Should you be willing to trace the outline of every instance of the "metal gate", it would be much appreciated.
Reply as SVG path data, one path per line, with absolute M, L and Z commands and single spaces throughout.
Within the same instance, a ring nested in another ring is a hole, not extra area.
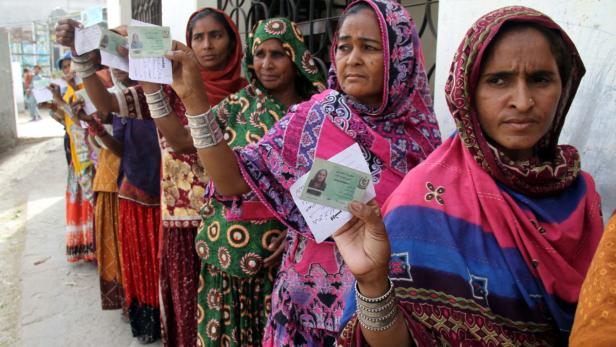
M 162 11 L 161 0 L 131 0 L 131 18 L 141 21 L 157 25 L 161 25 L 162 21 Z
M 321 70 L 326 72 L 329 65 L 329 50 L 340 13 L 352 0 L 218 0 L 217 7 L 229 14 L 238 26 L 240 32 L 245 35 L 259 20 L 274 17 L 286 17 L 298 23 L 304 35 L 307 46 L 314 55 Z M 435 67 L 437 28 L 438 0 L 402 0 L 401 2 L 407 9 L 414 20 L 423 44 L 428 76 L 432 91 Z

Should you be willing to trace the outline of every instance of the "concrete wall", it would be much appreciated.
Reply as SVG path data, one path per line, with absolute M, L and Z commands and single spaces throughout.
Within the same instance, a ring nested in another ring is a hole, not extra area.
M 107 8 L 108 24 L 109 28 L 113 28 L 124 24 L 126 25 L 130 23 L 131 17 L 131 0 L 107 0 L 106 4 Z
M 185 43 L 185 31 L 188 19 L 192 13 L 196 11 L 198 7 L 196 0 L 185 0 L 181 1 L 171 0 L 162 0 L 162 25 L 170 27 L 172 39 Z
M 12 70 L 12 77 L 15 82 L 13 85 L 13 94 L 15 98 L 16 108 L 17 111 L 20 112 L 25 110 L 24 99 L 24 92 L 23 83 L 19 83 L 22 81 L 23 71 L 21 63 L 17 61 L 13 61 L 11 66 Z
M 439 6 L 439 19 L 435 91 L 435 108 L 444 136 L 450 135 L 455 128 L 445 100 L 444 88 L 453 56 L 465 33 L 475 20 L 491 10 L 510 5 L 522 5 L 534 8 L 547 14 L 562 26 L 575 43 L 587 70 L 568 115 L 561 137 L 559 142 L 574 145 L 579 151 L 582 158 L 582 168 L 592 174 L 598 185 L 598 190 L 602 197 L 604 215 L 611 213 L 616 207 L 616 137 L 614 133 L 616 129 L 616 64 L 616 22 L 612 17 L 616 11 L 616 1 L 588 0 L 565 1 L 559 0 L 497 0 L 487 1 L 465 0 L 441 0 Z
M 0 27 L 0 82 L 0 100 L 4 100 L 0 105 L 0 151 L 5 150 L 15 145 L 17 137 L 16 108 L 13 90 L 13 85 L 12 68 L 9 44 L 9 32 L 5 29 Z M 16 83 L 22 83 L 19 79 Z
M 204 7 L 212 7 L 216 8 L 217 4 L 217 0 L 185 0 L 181 1 L 173 0 L 162 0 L 162 26 L 169 26 L 171 31 L 171 35 L 174 40 L 186 43 L 185 37 L 186 35 L 185 31 L 188 19 L 197 9 Z

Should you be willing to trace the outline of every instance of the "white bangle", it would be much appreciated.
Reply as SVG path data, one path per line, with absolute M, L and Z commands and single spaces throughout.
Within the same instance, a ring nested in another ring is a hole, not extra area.
M 216 145 L 224 140 L 224 135 L 210 107 L 206 112 L 199 115 L 193 116 L 186 114 L 194 145 L 198 149 L 202 149 L 212 147 Z
M 393 282 L 388 278 L 390 286 L 386 293 L 379 297 L 375 298 L 368 298 L 360 293 L 357 282 L 355 285 L 357 308 L 356 308 L 358 320 L 363 328 L 373 331 L 385 331 L 393 326 L 398 316 L 398 309 L 394 286 Z
M 81 56 L 71 56 L 71 70 L 75 72 L 79 78 L 84 79 L 93 75 L 96 73 L 96 67 L 94 62 L 90 60 L 88 53 Z
M 144 93 L 148 106 L 150 113 L 151 118 L 156 119 L 164 117 L 168 115 L 172 112 L 172 109 L 165 97 L 162 87 L 159 90 L 153 93 Z

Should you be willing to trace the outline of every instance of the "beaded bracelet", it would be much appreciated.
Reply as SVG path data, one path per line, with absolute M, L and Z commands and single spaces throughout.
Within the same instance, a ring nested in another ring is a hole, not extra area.
M 368 330 L 375 331 L 385 331 L 393 326 L 398 316 L 398 310 L 394 286 L 393 282 L 388 278 L 390 286 L 386 293 L 379 297 L 375 298 L 368 298 L 360 293 L 357 282 L 356 281 L 355 287 L 357 306 L 357 317 L 362 327 Z

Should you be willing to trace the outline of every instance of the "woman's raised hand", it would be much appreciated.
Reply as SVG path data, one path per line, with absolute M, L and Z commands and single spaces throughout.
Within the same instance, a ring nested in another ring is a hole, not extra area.
M 56 29 L 55 27 L 56 42 L 61 45 L 68 47 L 74 52 L 75 50 L 75 28 L 83 26 L 79 22 L 72 19 L 61 19 L 57 24 Z
M 178 95 L 183 101 L 194 97 L 201 98 L 205 96 L 205 91 L 200 72 L 198 61 L 192 49 L 181 43 L 173 40 L 172 46 L 172 50 L 165 56 L 173 61 L 173 82 L 171 86 Z
M 84 103 L 83 99 L 78 99 L 72 102 L 71 102 L 70 106 L 73 113 L 79 120 L 86 122 L 91 122 L 94 120 L 93 116 L 89 115 L 87 115 L 84 109 Z
M 390 245 L 378 204 L 373 200 L 365 204 L 353 202 L 349 205 L 349 210 L 354 216 L 350 221 L 337 230 L 333 237 L 340 252 L 346 264 L 359 283 L 376 283 L 375 290 L 382 285 L 387 286 L 388 266 L 391 253 Z M 363 293 L 368 296 L 371 293 Z
M 56 106 L 61 106 L 64 102 L 62 96 L 60 87 L 57 85 L 52 83 L 46 88 L 51 91 L 53 98 L 53 102 L 58 105 Z

